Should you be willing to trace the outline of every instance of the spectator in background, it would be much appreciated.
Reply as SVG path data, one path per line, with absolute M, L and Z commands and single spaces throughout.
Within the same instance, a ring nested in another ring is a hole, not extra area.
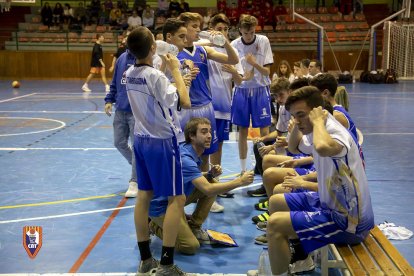
M 294 63 L 293 69 L 294 79 L 298 79 L 303 77 L 302 71 L 301 68 L 301 62 L 299 61 L 295 62 Z
M 62 21 L 63 17 L 63 8 L 60 2 L 57 2 L 53 10 L 53 22 L 55 25 L 59 25 Z
M 284 60 L 281 60 L 276 71 L 275 72 L 272 78 L 272 80 L 276 80 L 279 78 L 284 78 L 288 80 L 290 81 L 288 82 L 293 82 L 293 81 L 295 77 L 293 73 L 292 75 L 292 71 L 288 61 Z
M 83 2 L 79 2 L 78 6 L 74 11 L 74 21 L 76 24 L 80 24 L 82 25 L 86 24 L 87 20 L 87 13 L 86 9 L 83 4 Z
M 206 16 L 205 14 L 203 17 L 203 25 L 202 29 L 205 30 L 207 30 L 209 27 L 209 23 L 211 18 L 213 14 L 213 10 L 210 8 L 208 9 L 207 10 Z
M 53 19 L 53 12 L 49 4 L 49 2 L 45 2 L 41 10 L 41 18 L 43 25 L 50 27 L 52 25 Z
M 158 8 L 156 16 L 157 14 L 157 16 L 162 15 L 166 15 L 168 13 L 169 5 L 168 0 L 158 0 Z
M 157 30 L 162 29 L 166 20 L 166 17 L 164 15 L 160 15 L 155 18 L 154 30 Z
M 134 9 L 131 16 L 129 17 L 127 22 L 129 27 L 137 27 L 142 25 L 142 20 L 140 16 L 138 16 L 138 14 L 136 10 Z
M 108 15 L 109 15 L 110 11 L 114 8 L 114 6 L 112 2 L 112 0 L 105 0 L 104 5 L 105 5 L 105 9 Z
M 72 8 L 71 8 L 70 4 L 66 3 L 64 4 L 63 15 L 63 23 L 66 24 L 70 25 L 72 22 L 74 17 L 74 13 Z
M 154 26 L 154 18 L 155 14 L 153 9 L 149 6 L 151 5 L 146 5 L 146 7 L 144 11 L 143 10 L 142 20 L 143 26 L 144 26 L 152 30 Z
M 122 16 L 122 12 L 119 6 L 116 7 L 115 7 L 110 11 L 109 18 L 109 23 L 111 26 L 118 27 Z
M 138 16 L 142 17 L 143 12 L 147 4 L 146 5 L 146 0 L 136 0 L 134 1 L 133 10 L 134 10 L 138 11 L 137 12 Z
M 322 66 L 321 62 L 318 60 L 314 59 L 312 60 L 311 60 L 308 67 L 309 73 L 310 78 L 313 78 L 323 73 L 321 71 Z
M 264 14 L 264 25 L 272 26 L 273 30 L 275 27 L 274 15 L 273 4 L 270 4 L 269 1 L 266 1 L 264 5 L 263 16 Z
M 118 0 L 117 2 L 117 6 L 120 10 L 121 9 L 122 12 L 125 13 L 128 11 L 128 4 L 127 0 Z
M 181 0 L 180 2 L 180 6 L 181 12 L 189 12 L 190 10 L 189 4 L 186 2 L 184 1 L 186 0 Z
M 303 77 L 308 78 L 309 78 L 309 68 L 310 60 L 306 58 L 300 61 L 301 65 L 301 72 Z
M 105 4 L 101 4 L 101 8 L 98 16 L 98 25 L 102 26 L 102 25 L 106 24 L 109 20 L 109 13 L 107 13 L 107 11 L 105 7 Z
M 178 16 L 181 12 L 180 3 L 179 5 L 178 0 L 171 0 L 169 5 L 168 12 L 170 15 L 171 16 L 173 15 L 174 17 Z
M 281 15 L 285 15 L 287 14 L 287 10 L 285 6 L 283 4 L 283 0 L 279 0 L 278 3 L 278 5 L 274 7 L 274 16 L 276 25 L 281 23 L 285 23 L 284 19 L 282 19 Z
M 239 12 L 235 2 L 233 2 L 230 8 L 226 10 L 226 15 L 230 21 L 231 25 L 235 26 L 236 25 L 237 25 L 239 18 Z
M 96 22 L 98 18 L 99 13 L 101 8 L 101 5 L 100 0 L 91 0 L 89 8 L 89 10 L 91 18 L 95 18 L 93 20 Z
M 226 13 L 227 7 L 226 0 L 218 0 L 217 3 L 217 9 L 218 13 Z

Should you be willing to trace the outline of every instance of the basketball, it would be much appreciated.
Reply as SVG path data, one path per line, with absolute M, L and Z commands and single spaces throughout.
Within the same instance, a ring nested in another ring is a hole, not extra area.
M 12 87 L 15 88 L 19 88 L 20 86 L 20 82 L 18 81 L 13 81 L 12 83 Z

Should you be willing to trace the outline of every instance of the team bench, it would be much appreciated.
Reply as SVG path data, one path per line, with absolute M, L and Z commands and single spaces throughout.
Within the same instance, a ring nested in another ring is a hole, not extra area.
M 383 234 L 379 228 L 376 225 L 375 228 L 371 230 L 365 241 L 360 244 L 351 246 L 349 245 L 335 245 L 331 244 L 322 248 L 321 251 L 321 276 L 328 276 L 329 268 L 340 268 L 345 269 L 345 275 L 354 275 L 358 276 L 363 275 L 402 275 L 413 276 L 414 272 L 413 268 Z M 328 258 L 328 250 L 330 250 L 335 259 L 330 261 Z

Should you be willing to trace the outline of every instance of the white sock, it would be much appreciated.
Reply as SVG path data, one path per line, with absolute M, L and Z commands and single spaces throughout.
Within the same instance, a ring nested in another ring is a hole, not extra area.
M 242 171 L 246 171 L 246 167 L 247 159 L 240 159 L 241 169 Z

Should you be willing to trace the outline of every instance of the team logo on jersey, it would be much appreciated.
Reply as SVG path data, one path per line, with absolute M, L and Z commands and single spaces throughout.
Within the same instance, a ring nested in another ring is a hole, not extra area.
M 26 226 L 24 227 L 23 228 L 23 245 L 30 258 L 35 258 L 40 249 L 42 245 L 42 227 L 38 226 Z
M 203 54 L 205 53 L 200 53 L 200 58 L 203 63 L 206 59 L 205 55 Z
M 122 76 L 121 80 L 121 84 L 124 85 L 126 85 L 126 71 L 125 71 Z

